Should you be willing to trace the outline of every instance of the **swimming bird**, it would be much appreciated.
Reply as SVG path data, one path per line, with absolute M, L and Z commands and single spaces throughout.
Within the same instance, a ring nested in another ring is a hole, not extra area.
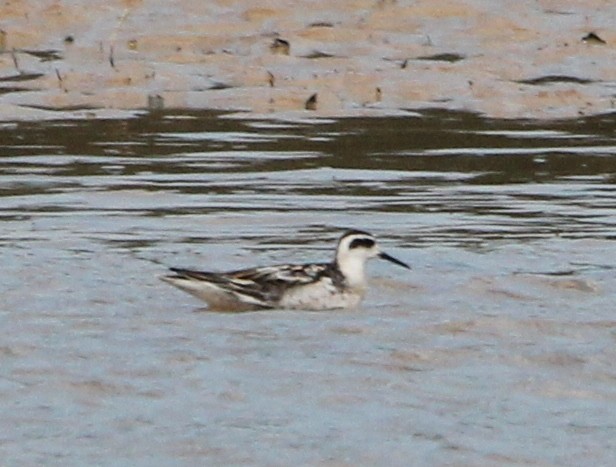
M 366 291 L 365 264 L 369 258 L 379 257 L 410 270 L 407 264 L 381 251 L 374 236 L 369 233 L 358 230 L 349 230 L 342 235 L 338 242 L 334 260 L 328 263 L 286 264 L 253 268 L 220 273 L 199 271 L 179 268 L 169 268 L 174 274 L 161 277 L 161 279 L 205 301 L 211 310 L 224 311 L 244 311 L 264 309 L 284 309 L 325 310 L 341 308 L 355 308 L 361 301 Z

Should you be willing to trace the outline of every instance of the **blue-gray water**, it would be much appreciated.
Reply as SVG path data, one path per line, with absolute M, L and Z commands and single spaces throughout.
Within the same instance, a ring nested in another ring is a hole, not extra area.
M 550 123 L 492 121 L 465 114 L 428 112 L 418 117 L 281 122 L 239 120 L 208 113 L 169 113 L 119 121 L 76 121 L 4 124 L 0 128 L 0 326 L 0 465 L 331 465 L 613 465 L 616 461 L 616 191 L 616 116 Z M 273 311 L 239 314 L 202 312 L 199 301 L 157 280 L 169 265 L 221 270 L 281 262 L 329 260 L 340 231 L 351 226 L 378 234 L 387 251 L 412 265 L 412 272 L 378 261 L 370 263 L 371 290 L 360 310 L 322 313 Z

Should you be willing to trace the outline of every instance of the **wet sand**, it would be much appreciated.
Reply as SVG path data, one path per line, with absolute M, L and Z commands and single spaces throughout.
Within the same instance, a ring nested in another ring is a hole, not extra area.
M 234 110 L 271 116 L 309 112 L 318 116 L 391 115 L 427 107 L 471 111 L 498 118 L 568 118 L 614 111 L 616 103 L 616 30 L 616 11 L 610 0 L 560 1 L 429 1 L 361 0 L 300 2 L 285 0 L 262 2 L 220 0 L 207 2 L 122 0 L 95 4 L 86 0 L 69 2 L 30 0 L 0 5 L 0 108 L 1 120 L 83 117 L 124 117 L 142 109 L 179 108 Z

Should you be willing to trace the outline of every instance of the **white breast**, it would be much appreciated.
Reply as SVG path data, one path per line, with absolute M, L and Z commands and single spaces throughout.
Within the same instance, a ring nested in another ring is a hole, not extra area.
M 360 303 L 364 295 L 364 288 L 337 289 L 329 278 L 324 278 L 318 282 L 302 286 L 292 287 L 285 291 L 279 303 L 280 308 L 311 310 L 323 310 L 341 308 L 354 308 Z

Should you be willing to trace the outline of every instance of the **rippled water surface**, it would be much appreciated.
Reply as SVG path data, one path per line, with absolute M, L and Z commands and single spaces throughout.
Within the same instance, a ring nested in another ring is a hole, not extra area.
M 550 123 L 492 121 L 465 114 L 428 112 L 401 118 L 285 121 L 243 120 L 210 113 L 176 113 L 148 115 L 130 120 L 3 124 L 0 128 L 0 319 L 3 327 L 0 342 L 0 455 L 2 465 L 400 465 L 614 465 L 616 461 L 616 116 Z M 386 251 L 413 265 L 411 272 L 377 260 L 370 265 L 371 289 L 360 310 L 323 313 L 276 311 L 220 315 L 202 310 L 199 301 L 157 280 L 169 265 L 221 270 L 263 264 L 329 260 L 339 233 L 349 226 L 378 234 Z

